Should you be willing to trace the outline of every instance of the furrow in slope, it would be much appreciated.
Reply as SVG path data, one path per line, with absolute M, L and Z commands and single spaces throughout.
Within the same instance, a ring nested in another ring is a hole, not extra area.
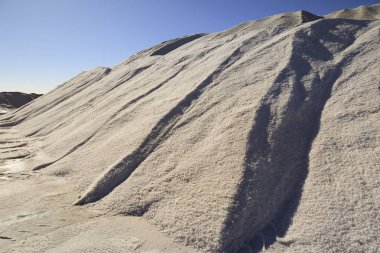
M 131 174 L 156 148 L 159 145 L 169 137 L 172 129 L 182 116 L 202 94 L 224 70 L 230 67 L 234 63 L 242 57 L 242 50 L 246 50 L 246 48 L 252 41 L 252 39 L 248 39 L 223 61 L 216 70 L 215 70 L 205 79 L 201 83 L 162 118 L 155 126 L 139 147 L 133 152 L 125 157 L 119 162 L 108 170 L 96 181 L 84 195 L 83 197 L 76 202 L 76 204 L 84 204 L 96 201 L 102 198 L 111 192 L 116 187 L 127 179 Z
M 378 85 L 380 80 L 377 74 L 380 67 L 378 59 L 380 42 L 379 38 L 379 21 L 375 21 L 371 25 L 374 29 L 361 35 L 344 53 L 341 65 L 342 73 L 333 88 L 332 94 L 325 107 L 321 119 L 321 128 L 314 142 L 310 155 L 309 174 L 303 188 L 302 197 L 289 229 L 284 239 L 293 241 L 291 252 L 379 252 L 380 247 L 378 239 L 380 224 L 375 222 L 379 216 L 380 204 L 379 198 L 380 182 L 378 166 L 380 162 L 379 149 L 380 132 L 379 97 Z
M 109 101 L 117 100 L 124 101 L 120 98 L 128 94 L 134 95 L 137 90 L 143 90 L 145 86 L 150 85 L 149 81 L 144 83 L 145 78 L 150 76 L 167 65 L 163 65 L 152 63 L 152 57 L 147 57 L 148 64 L 144 63 L 146 66 L 135 68 L 132 67 L 132 70 L 122 71 L 120 66 L 113 69 L 112 74 L 103 83 L 96 86 L 91 90 L 87 90 L 87 94 L 82 94 L 80 100 L 77 96 L 77 104 L 74 100 L 70 99 L 70 111 L 67 111 L 65 107 L 69 106 L 68 102 L 58 108 L 56 107 L 52 110 L 48 112 L 50 121 L 43 121 L 47 124 L 39 124 L 40 121 L 34 120 L 37 124 L 41 125 L 39 128 L 27 134 L 30 136 L 37 134 L 46 136 L 57 129 L 70 125 L 74 121 L 79 118 L 79 115 L 88 115 L 89 112 L 94 110 L 102 112 L 107 109 L 112 105 Z M 148 68 L 153 65 L 159 66 L 147 73 L 136 81 L 132 81 L 128 87 L 124 85 L 116 91 L 110 93 L 111 90 L 114 90 L 129 81 Z M 201 52 L 195 58 L 201 58 L 213 51 L 216 47 Z M 188 57 L 183 57 L 176 65 L 190 58 Z M 129 107 L 129 105 L 138 101 L 132 101 L 132 103 L 127 102 L 124 109 Z M 148 95 L 161 87 L 160 85 L 157 87 L 150 91 Z M 115 81 L 117 74 L 123 72 L 122 76 L 117 78 Z M 136 89 L 136 82 L 139 82 L 143 85 L 138 85 Z M 139 100 L 144 97 L 140 97 L 134 100 Z M 123 66 L 128 68 L 124 62 Z M 55 125 L 50 124 L 56 121 Z M 99 107 L 101 103 L 104 107 Z M 103 87 L 99 90 L 99 86 Z M 82 103 L 78 103 L 78 101 L 82 101 Z M 47 117 L 46 113 L 43 117 Z
M 134 98 L 130 101 L 124 105 L 111 116 L 110 119 L 111 120 L 115 118 L 117 114 L 118 114 L 132 105 L 136 103 L 140 100 L 151 94 L 162 87 L 174 78 L 184 70 L 188 65 L 189 64 L 184 64 L 186 65 L 181 66 L 179 70 L 162 82 L 150 89 L 146 92 Z
M 142 85 L 138 85 L 138 87 L 132 90 L 131 95 L 133 95 L 131 100 L 124 104 L 113 109 L 111 116 L 103 113 L 103 115 L 94 119 L 97 123 L 104 122 L 99 124 L 94 124 L 99 126 L 90 132 L 82 131 L 83 132 L 79 137 L 78 135 L 74 136 L 75 140 L 73 144 L 79 140 L 76 139 L 88 139 L 82 146 L 90 140 L 86 136 L 92 135 L 93 138 L 98 132 L 104 129 L 104 127 L 112 125 L 113 119 L 122 117 L 124 115 L 118 115 L 124 110 L 125 110 L 142 99 L 156 91 L 174 78 L 184 70 L 190 63 L 186 63 L 181 66 L 176 67 L 177 70 L 170 76 L 161 82 L 150 89 L 145 89 L 148 84 Z M 52 132 L 56 130 L 63 130 L 59 128 L 64 127 L 69 124 L 73 125 L 73 120 L 77 118 L 81 114 L 83 119 L 83 115 L 92 115 L 94 110 L 96 110 L 96 108 L 89 110 L 85 111 L 81 110 L 75 111 L 75 107 L 69 113 L 65 112 L 68 116 L 63 118 L 57 125 L 47 132 L 46 131 L 43 133 L 45 136 Z M 49 161 L 34 167 L 35 170 L 41 169 L 51 165 L 56 162 L 61 160 L 67 156 L 72 153 L 70 148 L 67 152 L 63 151 L 58 157 L 53 159 Z M 119 84 L 123 83 L 127 80 L 129 80 L 133 77 L 138 73 L 141 73 L 141 71 L 129 71 L 128 75 L 124 75 L 117 83 Z M 202 58 L 213 50 L 208 50 L 195 58 Z M 30 135 L 38 133 L 42 129 L 46 130 L 46 127 L 43 127 L 29 134 Z M 109 103 L 107 103 L 105 107 L 98 105 L 97 108 L 102 108 L 102 113 Z M 103 98 L 102 102 L 104 105 L 105 100 L 103 95 L 98 96 L 97 94 L 97 98 Z M 144 90 L 142 94 L 137 93 L 136 91 L 140 90 Z M 119 93 L 114 93 L 113 97 L 118 94 Z M 125 92 L 124 87 L 121 91 Z M 144 67 L 140 69 L 145 69 L 148 67 Z
M 119 86 L 124 84 L 133 78 L 147 69 L 152 65 L 148 65 L 148 66 L 141 67 L 134 70 L 132 72 L 127 78 L 123 79 L 116 84 L 110 89 L 103 93 L 103 96 L 114 90 L 119 87 Z
M 195 35 L 186 36 L 182 38 L 176 39 L 173 40 L 168 42 L 163 46 L 151 53 L 151 56 L 161 55 L 165 55 L 182 46 L 199 38 L 206 35 L 207 34 L 193 34 Z
M 95 95 L 88 101 L 72 108 L 71 110 L 67 112 L 65 110 L 65 114 L 70 116 L 65 117 L 65 119 L 60 121 L 57 125 L 47 132 L 44 133 L 44 135 L 47 135 L 55 130 L 71 123 L 72 123 L 73 119 L 77 118 L 79 114 L 83 114 L 83 108 L 89 107 L 96 99 L 101 98 L 99 99 L 104 99 L 104 96 L 111 92 L 113 90 L 129 81 L 145 70 L 149 68 L 151 65 L 147 66 L 142 67 L 132 70 L 134 71 L 129 72 L 124 76 L 115 84 L 110 89 L 105 91 L 105 92 Z M 47 128 L 45 127 L 47 126 L 43 126 L 41 127 L 35 131 L 27 135 L 28 136 L 32 136 L 37 134 L 41 131 Z
M 1 123 L 0 122 L 0 127 L 12 127 L 16 125 L 17 125 L 22 122 L 25 118 L 19 118 L 21 119 L 13 120 L 4 120 L 0 121 Z
M 331 31 L 338 29 L 342 22 L 332 21 L 320 21 L 310 26 L 310 29 L 301 30 L 295 33 L 293 43 L 292 56 L 288 65 L 278 76 L 272 88 L 262 100 L 262 104 L 255 116 L 254 123 L 248 138 L 246 155 L 244 176 L 236 194 L 235 204 L 226 222 L 226 232 L 221 244 L 224 251 L 232 252 L 247 243 L 251 243 L 251 249 L 259 250 L 263 247 L 267 247 L 275 240 L 276 236 L 283 236 L 287 227 L 281 227 L 280 234 L 264 237 L 264 241 L 255 239 L 255 235 L 259 236 L 270 227 L 275 230 L 278 224 L 273 225 L 273 222 L 282 213 L 286 203 L 292 200 L 296 202 L 302 191 L 302 186 L 308 171 L 308 156 L 313 140 L 318 132 L 321 114 L 325 104 L 330 96 L 333 85 L 340 75 L 342 61 L 333 58 L 331 51 L 337 47 L 328 48 L 326 44 L 315 38 L 337 43 L 342 51 L 351 45 L 355 40 L 355 32 L 366 25 L 362 22 L 355 22 L 353 32 L 350 36 L 339 41 L 334 35 L 328 33 L 312 37 L 309 32 L 322 33 L 325 29 Z M 342 52 L 333 52 L 335 57 Z M 309 51 L 310 45 L 314 48 Z
M 35 102 L 40 102 L 41 104 L 34 103 L 27 107 L 23 107 L 22 109 L 16 111 L 12 114 L 12 118 L 17 116 L 17 119 L 11 120 L 10 119 L 3 123 L 1 126 L 5 125 L 10 126 L 14 126 L 19 124 L 28 118 L 32 118 L 42 114 L 47 111 L 61 103 L 65 101 L 71 96 L 79 93 L 93 84 L 97 82 L 109 74 L 111 70 L 108 68 L 102 68 L 94 70 L 95 76 L 84 82 L 76 86 L 68 92 L 61 96 L 57 98 L 52 96 L 47 104 L 43 99 L 48 97 L 45 94 L 40 100 Z M 69 87 L 62 86 L 62 88 L 67 88 Z M 81 77 L 80 74 L 76 79 Z M 24 109 L 26 112 L 22 113 Z
M 42 169 L 47 167 L 61 160 L 69 155 L 84 145 L 88 142 L 98 133 L 106 126 L 109 124 L 112 124 L 112 120 L 122 111 L 126 109 L 137 102 L 155 91 L 160 88 L 176 76 L 187 67 L 187 65 L 183 65 L 180 69 L 171 76 L 162 82 L 146 92 L 139 96 L 138 96 L 125 104 L 118 110 L 105 120 L 103 124 L 88 137 L 87 138 L 76 145 L 63 155 L 60 157 L 52 161 L 41 164 L 32 169 L 34 170 L 34 171 Z M 58 127 L 62 126 L 61 122 Z
M 92 134 L 84 140 L 79 143 L 73 147 L 67 152 L 62 156 L 58 158 L 53 161 L 49 162 L 39 165 L 34 168 L 33 167 L 33 171 L 36 171 L 45 168 L 62 159 L 69 155 L 87 143 L 96 133 L 96 132 Z

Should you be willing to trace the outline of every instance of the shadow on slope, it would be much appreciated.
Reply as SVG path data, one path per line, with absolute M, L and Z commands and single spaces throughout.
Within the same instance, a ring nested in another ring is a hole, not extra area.
M 97 201 L 107 195 L 116 187 L 126 180 L 137 167 L 163 142 L 169 137 L 172 129 L 186 111 L 203 93 L 224 70 L 228 68 L 239 59 L 241 58 L 242 54 L 241 49 L 251 42 L 247 40 L 228 57 L 205 79 L 191 92 L 164 116 L 156 125 L 138 148 L 115 165 L 113 166 L 92 185 L 82 198 L 78 200 L 75 204 L 80 205 Z M 142 215 L 146 210 L 146 208 L 142 208 L 141 212 L 139 211 L 135 212 L 135 215 Z
M 308 156 L 313 142 L 319 130 L 322 112 L 326 103 L 330 96 L 334 84 L 341 74 L 343 66 L 350 57 L 344 58 L 336 62 L 336 56 L 352 44 L 355 40 L 354 33 L 368 23 L 360 21 L 339 20 L 323 20 L 310 26 L 312 37 L 307 30 L 299 30 L 294 36 L 292 55 L 287 66 L 278 76 L 272 87 L 262 101 L 255 117 L 253 126 L 249 135 L 245 160 L 245 169 L 243 178 L 236 195 L 235 203 L 226 222 L 226 232 L 222 242 L 222 252 L 258 252 L 268 247 L 276 241 L 286 246 L 292 243 L 283 239 L 297 209 L 302 193 L 303 185 L 307 177 L 309 164 Z M 328 32 L 338 30 L 342 22 L 353 26 L 355 31 L 346 37 L 341 38 Z M 339 43 L 340 52 L 332 53 L 326 41 Z M 324 62 L 328 64 L 326 68 L 317 68 L 314 62 Z
M 165 55 L 178 48 L 185 44 L 186 44 L 195 40 L 206 35 L 207 34 L 196 34 L 194 35 L 186 36 L 181 38 L 172 40 L 167 42 L 163 42 L 164 45 L 151 53 L 151 56 L 161 55 Z

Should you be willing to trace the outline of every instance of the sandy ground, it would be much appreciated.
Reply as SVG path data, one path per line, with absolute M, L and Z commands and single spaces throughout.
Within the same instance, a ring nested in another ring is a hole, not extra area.
M 177 245 L 140 217 L 115 216 L 108 215 L 101 211 L 90 207 L 75 206 L 71 205 L 79 196 L 71 190 L 64 178 L 43 175 L 37 172 L 24 171 L 26 167 L 22 159 L 8 159 L 0 165 L 0 252 L 23 252 L 27 253 L 36 252 L 141 252 L 149 253 L 170 252 L 198 252 L 192 249 Z M 15 135 L 14 131 L 8 133 L 2 128 L 2 135 L 6 134 L 9 138 Z M 4 144 L 1 144 L 0 152 L 6 149 Z

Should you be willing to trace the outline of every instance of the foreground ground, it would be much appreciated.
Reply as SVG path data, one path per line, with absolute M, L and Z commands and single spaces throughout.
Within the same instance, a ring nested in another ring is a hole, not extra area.
M 170 240 L 143 219 L 138 217 L 112 216 L 90 207 L 73 206 L 72 201 L 79 197 L 69 188 L 65 179 L 58 177 L 43 175 L 37 172 L 28 172 L 24 171 L 25 165 L 20 158 L 14 158 L 1 160 L 0 169 L 0 252 L 68 252 L 142 252 L 146 253 L 173 252 L 185 252 L 192 253 L 197 251 L 186 247 L 177 245 Z M 14 137 L 13 142 L 0 143 L 0 154 L 12 153 L 12 145 L 31 144 L 9 129 L 1 129 L 1 136 Z

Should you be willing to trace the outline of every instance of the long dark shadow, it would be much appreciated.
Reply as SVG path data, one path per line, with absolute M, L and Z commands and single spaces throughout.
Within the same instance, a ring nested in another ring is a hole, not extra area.
M 224 70 L 228 68 L 239 59 L 241 58 L 242 54 L 240 48 L 245 45 L 243 42 L 243 45 L 237 49 L 229 56 L 208 76 L 192 91 L 163 117 L 159 121 L 153 128 L 149 134 L 138 148 L 130 154 L 125 157 L 119 162 L 110 168 L 84 195 L 84 196 L 75 203 L 79 205 L 97 201 L 110 193 L 115 188 L 127 179 L 138 166 L 163 142 L 169 137 L 172 129 L 181 118 L 189 107 L 198 100 L 198 99 L 203 93 Z
M 234 238 L 224 241 L 226 252 L 259 252 L 268 247 L 277 241 L 287 247 L 294 242 L 282 240 L 290 226 L 300 202 L 309 167 L 309 154 L 312 148 L 312 144 L 320 129 L 322 113 L 329 98 L 335 83 L 342 73 L 342 67 L 352 59 L 353 55 L 348 55 L 335 64 L 333 54 L 320 42 L 312 41 L 314 51 L 307 51 L 309 39 L 300 40 L 294 45 L 297 50 L 293 52 L 288 65 L 277 77 L 271 89 L 263 100 L 262 104 L 257 113 L 248 139 L 243 180 L 236 195 L 235 201 L 236 205 L 230 212 L 230 216 L 225 225 L 235 229 L 228 230 L 232 234 L 238 234 Z M 282 117 L 280 124 L 277 123 L 273 114 L 278 108 L 278 101 L 284 101 L 285 97 L 281 99 L 283 91 L 291 83 L 291 92 L 285 107 L 281 113 Z M 310 58 L 317 60 L 329 62 L 330 66 L 322 78 L 309 62 Z M 341 52 L 354 43 L 355 35 L 345 39 L 336 38 L 332 35 L 327 38 L 342 44 Z M 242 248 L 236 249 L 236 242 L 247 238 Z M 323 21 L 334 28 L 340 22 L 332 21 Z M 312 80 L 307 83 L 303 82 L 305 75 L 311 75 Z M 323 24 L 316 23 L 315 27 Z M 364 22 L 358 22 L 359 26 Z M 290 79 L 293 75 L 294 81 Z

